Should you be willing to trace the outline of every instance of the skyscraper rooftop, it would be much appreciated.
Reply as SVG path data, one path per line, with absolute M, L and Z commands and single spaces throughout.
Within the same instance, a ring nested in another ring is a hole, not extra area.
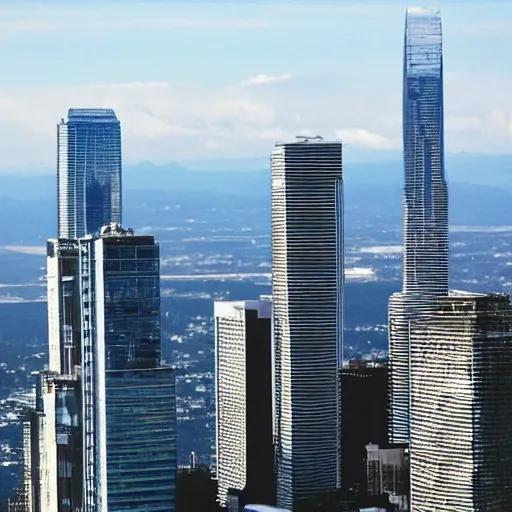
M 101 121 L 114 121 L 114 122 L 118 120 L 114 110 L 110 109 L 98 108 L 72 108 L 68 110 L 68 118 L 69 122 L 75 123 L 80 122 L 88 122 L 92 121 L 96 122 Z

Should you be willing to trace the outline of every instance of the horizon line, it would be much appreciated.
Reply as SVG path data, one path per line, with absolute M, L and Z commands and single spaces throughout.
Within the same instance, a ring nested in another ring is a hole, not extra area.
M 270 168 L 270 155 L 262 155 L 260 156 L 239 156 L 192 158 L 170 160 L 164 163 L 152 161 L 148 159 L 134 160 L 130 160 L 123 162 L 123 168 L 130 168 L 148 165 L 158 168 L 163 168 L 171 166 L 181 167 L 187 171 L 200 171 L 205 169 L 196 169 L 186 166 L 192 164 L 202 165 L 200 164 L 217 163 L 256 162 L 264 160 L 268 160 L 268 167 Z M 399 164 L 403 163 L 402 150 L 398 149 L 386 150 L 371 150 L 360 150 L 366 154 L 356 158 L 352 158 L 344 159 L 343 163 L 349 165 L 356 164 L 360 165 L 369 164 L 388 164 L 395 163 Z M 56 169 L 45 164 L 26 164 L 22 165 L 17 165 L 0 167 L 0 175 L 14 174 L 20 172 L 30 174 L 30 173 L 42 175 L 54 173 Z M 484 157 L 491 158 L 508 157 L 512 158 L 512 152 L 479 152 L 460 151 L 456 152 L 445 152 L 445 157 L 449 158 L 466 156 L 479 158 Z M 244 170 L 240 169 L 241 172 L 263 170 L 263 168 L 253 168 Z M 378 155 L 387 156 L 387 159 L 377 160 Z M 238 172 L 235 170 L 230 170 L 226 169 L 223 171 Z M 395 156 L 398 158 L 388 159 L 391 155 Z M 222 171 L 222 169 L 218 169 L 211 172 Z M 369 160 L 364 160 L 366 156 Z

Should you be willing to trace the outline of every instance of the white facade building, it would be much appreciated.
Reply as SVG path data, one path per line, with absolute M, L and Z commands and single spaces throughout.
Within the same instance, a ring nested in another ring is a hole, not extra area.
M 512 487 L 510 483 L 512 468 L 512 346 L 512 306 L 510 297 L 504 294 L 460 294 L 439 298 L 434 311 L 425 316 L 421 324 L 412 330 L 411 343 L 412 351 L 411 464 L 411 509 L 415 512 L 499 512 L 512 509 Z
M 313 139 L 301 138 L 296 142 L 276 144 L 272 156 L 272 261 L 273 329 L 275 356 L 275 427 L 277 486 L 277 506 L 291 509 L 297 499 L 311 496 L 321 492 L 334 490 L 340 484 L 340 427 L 338 382 L 342 359 L 343 303 L 344 274 L 343 269 L 343 209 L 342 144 L 338 142 L 326 142 L 318 137 Z
M 215 332 L 215 360 L 217 421 L 216 426 L 216 465 L 220 506 L 229 505 L 228 491 L 248 491 L 261 500 L 273 498 L 267 494 L 273 487 L 273 457 L 272 434 L 271 326 L 272 304 L 270 297 L 264 297 L 255 301 L 215 301 L 214 306 Z

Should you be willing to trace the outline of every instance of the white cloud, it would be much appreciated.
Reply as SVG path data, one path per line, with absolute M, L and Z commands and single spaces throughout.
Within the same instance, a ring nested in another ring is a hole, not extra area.
M 257 134 L 275 124 L 275 110 L 272 103 L 252 95 L 246 90 L 234 87 L 207 88 L 157 82 L 132 82 L 116 84 L 91 84 L 73 87 L 27 88 L 15 90 L 0 90 L 0 153 L 2 157 L 2 169 L 14 165 L 45 165 L 53 167 L 55 159 L 56 125 L 60 119 L 66 117 L 68 108 L 102 107 L 114 109 L 122 124 L 124 159 L 128 161 L 152 160 L 158 162 L 208 155 L 224 150 L 231 156 L 249 153 L 266 154 L 271 146 L 265 141 L 258 142 Z
M 280 75 L 274 76 L 263 74 L 259 74 L 250 78 L 242 83 L 241 85 L 246 86 L 260 85 L 279 82 L 288 81 L 292 79 L 292 75 L 288 73 L 285 73 Z
M 369 149 L 381 150 L 388 149 L 396 149 L 400 147 L 401 143 L 399 138 L 395 138 L 387 137 L 377 133 L 372 132 L 368 130 L 360 128 L 352 128 L 348 129 L 341 129 L 336 132 L 336 137 L 342 140 L 345 144 L 363 147 Z
M 488 117 L 489 124 L 494 133 L 498 136 L 510 139 L 512 139 L 512 118 L 511 111 L 503 108 L 494 108 L 489 112 Z
M 0 23 L 0 31 L 4 32 L 7 31 L 28 31 L 33 32 L 46 31 L 50 31 L 56 28 L 55 23 L 49 21 L 29 20 L 2 20 Z
M 128 82 L 124 83 L 102 84 L 90 84 L 83 87 L 89 89 L 102 89 L 106 90 L 129 89 L 142 89 L 163 88 L 171 86 L 168 82 Z
M 445 126 L 446 130 L 457 132 L 467 131 L 474 130 L 480 130 L 482 127 L 482 120 L 477 116 L 461 116 L 457 117 L 447 118 L 445 121 Z
M 285 87 L 255 87 L 178 84 L 154 81 L 135 81 L 123 83 L 104 83 L 38 88 L 33 87 L 10 89 L 0 87 L 0 152 L 2 156 L 1 171 L 16 166 L 43 165 L 50 169 L 55 166 L 56 123 L 67 114 L 68 108 L 93 107 L 113 108 L 122 124 L 124 158 L 126 162 L 149 160 L 159 163 L 190 158 L 260 156 L 270 155 L 274 141 L 291 140 L 297 135 L 322 135 L 325 139 L 340 138 L 346 143 L 346 158 L 350 159 L 351 147 L 369 150 L 388 150 L 401 148 L 400 90 L 383 90 L 378 96 L 362 91 L 341 94 L 338 83 L 326 83 L 323 78 L 304 84 L 298 80 Z M 447 152 L 468 151 L 512 152 L 512 100 L 506 94 L 505 85 L 494 88 L 492 97 L 483 93 L 485 84 L 467 86 L 464 95 L 454 95 L 461 87 L 461 78 L 455 75 L 447 79 L 446 94 L 453 97 L 446 100 L 446 148 Z
M 504 38 L 510 38 L 512 31 L 512 21 L 505 19 L 488 21 L 480 20 L 476 15 L 472 23 L 457 24 L 449 29 L 452 37 L 468 36 L 472 38 L 480 36 L 490 36 Z
M 158 29 L 180 28 L 212 30 L 239 29 L 263 28 L 269 26 L 268 21 L 239 18 L 234 18 L 225 17 L 221 18 L 212 18 L 208 19 L 194 18 L 164 18 L 160 19 L 156 18 L 117 20 L 100 21 L 90 22 L 89 27 L 94 29 L 125 28 Z
M 130 29 L 163 30 L 178 28 L 197 30 L 227 30 L 256 29 L 268 27 L 270 23 L 266 20 L 247 19 L 234 17 L 204 18 L 197 17 L 183 18 L 143 18 L 99 20 L 95 18 L 88 19 L 86 17 L 78 22 L 67 19 L 60 21 L 54 18 L 50 21 L 14 19 L 0 21 L 0 30 L 13 32 L 20 31 L 33 32 L 64 31 L 99 31 L 115 29 Z
M 280 127 L 270 127 L 272 128 L 265 129 L 260 132 L 258 136 L 260 139 L 274 142 L 276 141 L 287 140 L 291 138 L 291 135 Z
M 215 150 L 220 149 L 220 144 L 217 142 L 213 140 L 207 140 L 205 143 L 205 148 Z
M 133 135 L 151 139 L 152 138 L 166 136 L 173 136 L 177 137 L 184 136 L 192 136 L 200 133 L 196 130 L 180 126 L 172 125 L 157 117 L 149 115 L 147 113 L 140 111 L 136 111 L 133 115 L 131 126 L 131 131 Z

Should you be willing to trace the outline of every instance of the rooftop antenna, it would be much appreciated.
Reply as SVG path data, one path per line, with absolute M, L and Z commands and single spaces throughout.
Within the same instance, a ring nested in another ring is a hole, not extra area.
M 298 135 L 297 134 L 296 139 L 303 141 L 303 142 L 307 142 L 315 140 L 321 141 L 325 140 L 320 135 L 312 136 L 302 135 Z

